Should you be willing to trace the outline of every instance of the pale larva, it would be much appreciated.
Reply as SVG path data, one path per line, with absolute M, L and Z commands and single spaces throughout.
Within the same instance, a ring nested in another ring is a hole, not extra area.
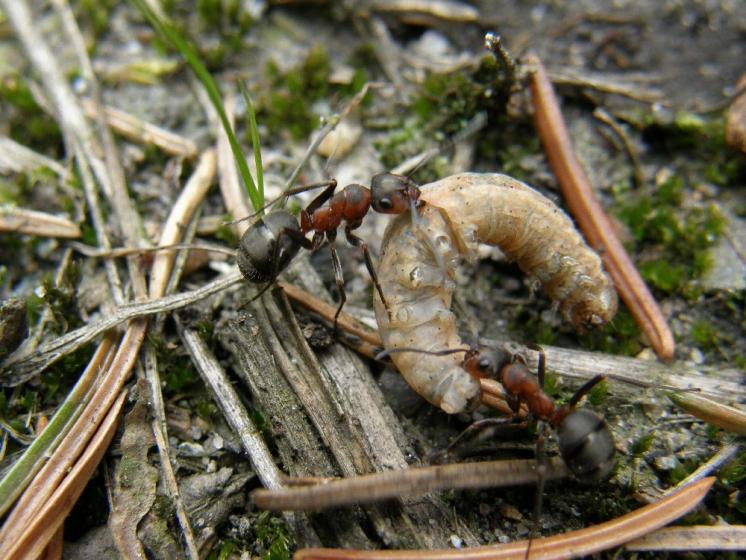
M 456 268 L 462 258 L 474 259 L 479 242 L 497 246 L 527 274 L 537 279 L 558 306 L 564 317 L 578 328 L 602 325 L 613 317 L 617 306 L 617 296 L 612 283 L 603 270 L 600 257 L 588 247 L 567 215 L 548 199 L 530 187 L 506 175 L 466 173 L 452 176 L 422 187 L 421 200 L 427 204 L 419 210 L 415 226 L 409 214 L 398 216 L 387 228 L 382 245 L 378 276 L 391 313 L 386 312 L 378 297 L 374 300 L 377 322 L 386 349 L 411 348 L 434 350 L 463 347 L 456 326 L 456 318 L 450 309 Z M 391 353 L 391 358 L 410 386 L 427 400 L 448 413 L 456 413 L 474 408 L 481 400 L 480 383 L 461 367 L 463 354 L 432 355 L 415 352 Z

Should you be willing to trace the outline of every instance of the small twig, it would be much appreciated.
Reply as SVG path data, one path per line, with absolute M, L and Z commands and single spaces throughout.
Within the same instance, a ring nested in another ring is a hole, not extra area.
M 0 211 L 0 232 L 12 232 L 42 237 L 73 238 L 78 238 L 82 235 L 79 226 L 68 219 L 35 210 L 10 206 L 1 206 Z
M 618 95 L 637 101 L 645 103 L 651 103 L 660 102 L 663 97 L 662 91 L 655 89 L 644 89 L 632 87 L 624 83 L 616 82 L 610 80 L 605 76 L 585 75 L 575 75 L 569 72 L 565 73 L 561 72 L 551 72 L 550 77 L 552 82 L 558 85 L 566 85 L 584 88 L 589 88 L 600 92 Z
M 605 124 L 612 130 L 621 141 L 625 151 L 633 167 L 634 173 L 634 180 L 637 187 L 641 186 L 644 182 L 644 177 L 637 152 L 630 140 L 624 128 L 614 117 L 601 107 L 597 107 L 592 114 L 596 119 Z
M 317 484 L 294 485 L 278 490 L 258 489 L 252 495 L 258 508 L 276 511 L 288 511 L 318 510 L 420 495 L 430 492 L 451 489 L 458 490 L 508 486 L 535 483 L 540 477 L 534 460 L 506 460 L 442 465 L 383 472 L 349 478 L 343 478 Z M 556 458 L 547 463 L 546 475 L 548 480 L 567 477 L 569 472 L 562 459 Z
M 199 374 L 213 393 L 216 401 L 223 411 L 225 418 L 239 437 L 257 475 L 264 486 L 271 489 L 277 489 L 283 486 L 281 471 L 277 467 L 274 458 L 264 442 L 261 434 L 251 419 L 226 373 L 215 357 L 198 334 L 184 326 L 177 316 L 175 318 L 179 334 Z
M 701 465 L 693 472 L 682 480 L 673 488 L 665 492 L 664 495 L 670 494 L 677 489 L 688 485 L 703 479 L 719 469 L 737 455 L 741 448 L 740 444 L 729 444 L 724 446 L 707 461 Z
M 535 123 L 549 162 L 557 178 L 568 206 L 590 245 L 599 252 L 609 273 L 614 281 L 618 292 L 658 356 L 666 360 L 673 358 L 675 343 L 671 332 L 660 309 L 616 235 L 613 227 L 594 194 L 589 180 L 573 149 L 571 140 L 560 111 L 557 99 L 545 69 L 536 55 L 528 55 L 528 62 L 534 69 L 531 80 L 531 88 L 535 113 Z
M 63 336 L 43 344 L 33 353 L 29 355 L 12 354 L 1 365 L 6 372 L 3 383 L 8 386 L 16 386 L 44 370 L 59 359 L 88 343 L 104 332 L 130 320 L 185 307 L 228 288 L 242 281 L 243 277 L 237 269 L 197 289 L 154 300 L 120 306 L 105 316 Z
M 198 148 L 193 141 L 118 109 L 108 106 L 103 106 L 103 112 L 107 125 L 119 134 L 128 139 L 141 144 L 157 146 L 167 154 L 191 159 L 198 154 Z M 82 100 L 82 106 L 86 116 L 95 118 L 97 114 L 95 106 L 90 100 Z
M 102 417 L 97 424 L 98 428 L 82 454 L 66 471 L 66 476 L 50 495 L 43 508 L 37 510 L 13 532 L 10 542 L 3 539 L 2 558 L 37 558 L 57 532 L 77 501 L 102 458 L 116 432 L 120 414 L 126 401 L 126 392 L 119 392 L 118 397 L 106 411 L 102 411 Z
M 67 178 L 67 170 L 55 160 L 41 154 L 5 136 L 0 136 L 0 172 L 5 173 L 13 172 L 17 173 L 30 172 L 39 169 L 45 168 L 50 170 L 61 179 Z
M 618 382 L 613 385 L 613 392 L 627 398 L 639 398 L 639 387 L 660 390 L 689 391 L 694 390 L 713 398 L 740 401 L 746 401 L 746 389 L 742 382 L 742 372 L 735 370 L 726 370 L 698 368 L 687 362 L 676 362 L 666 365 L 653 361 L 593 352 L 542 345 L 551 370 L 562 376 L 585 382 L 599 374 L 605 375 L 610 381 Z M 355 351 L 361 351 L 356 339 L 361 339 L 370 345 L 363 354 L 373 359 L 377 353 L 369 350 L 382 347 L 382 342 L 378 334 L 362 327 L 344 311 L 340 315 L 339 323 L 345 330 L 347 325 L 352 325 L 352 337 L 341 340 Z M 334 307 L 295 286 L 286 293 L 291 299 L 331 323 L 334 315 Z M 525 349 L 529 365 L 533 368 L 537 367 L 538 353 L 532 350 Z M 511 341 L 506 340 L 480 339 L 481 344 L 494 347 Z M 496 394 L 490 386 L 491 380 L 481 380 L 483 388 L 489 394 Z
M 343 120 L 348 116 L 350 112 L 360 104 L 370 89 L 380 87 L 382 84 L 367 82 L 342 110 L 338 115 L 334 115 L 328 118 L 326 123 L 322 127 L 315 135 L 312 141 L 309 145 L 301 160 L 291 174 L 285 184 L 285 191 L 289 190 L 294 184 L 303 168 L 318 148 L 323 141 L 339 124 Z
M 714 482 L 715 478 L 708 478 L 685 488 L 666 498 L 608 522 L 583 529 L 532 541 L 531 548 L 532 557 L 546 560 L 590 555 L 628 542 L 665 525 L 687 513 L 702 500 Z M 371 551 L 367 550 L 311 549 L 298 550 L 295 560 L 339 560 L 344 558 L 354 560 L 393 560 L 449 560 L 453 559 L 474 560 L 488 558 L 493 560 L 523 558 L 530 543 L 524 540 L 504 545 L 495 545 L 456 550 L 411 551 L 399 550 Z

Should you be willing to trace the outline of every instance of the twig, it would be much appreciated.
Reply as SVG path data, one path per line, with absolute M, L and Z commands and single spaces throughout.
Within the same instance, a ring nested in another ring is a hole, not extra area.
M 190 159 L 197 156 L 198 152 L 197 146 L 193 141 L 118 109 L 108 106 L 103 106 L 103 112 L 107 125 L 124 137 L 137 143 L 156 146 L 168 154 Z M 97 114 L 95 106 L 90 100 L 83 100 L 82 105 L 86 116 L 95 118 Z
M 729 444 L 724 446 L 707 461 L 701 465 L 693 472 L 682 480 L 673 488 L 665 492 L 664 495 L 670 494 L 679 488 L 684 487 L 695 482 L 703 479 L 719 469 L 733 458 L 734 458 L 741 448 L 740 444 Z
M 40 211 L 10 206 L 1 206 L 0 211 L 0 232 L 13 232 L 42 237 L 77 238 L 81 236 L 80 228 L 73 222 L 66 218 L 56 216 Z
M 583 529 L 532 541 L 530 546 L 533 558 L 556 559 L 590 555 L 622 544 L 667 524 L 688 512 L 702 500 L 714 482 L 715 478 L 708 478 L 685 488 L 666 498 L 608 522 Z M 524 540 L 504 545 L 497 545 L 455 550 L 410 551 L 398 550 L 375 551 L 327 549 L 311 549 L 299 550 L 295 556 L 295 560 L 337 560 L 341 559 L 364 560 L 446 560 L 455 559 L 472 560 L 488 558 L 494 560 L 524 558 L 529 542 Z
M 16 142 L 8 137 L 0 136 L 0 172 L 6 173 L 13 172 L 17 173 L 34 171 L 35 169 L 45 168 L 50 170 L 62 180 L 68 175 L 66 169 L 55 160 L 34 151 L 23 145 Z
M 420 495 L 430 492 L 448 489 L 458 490 L 519 485 L 536 482 L 540 477 L 534 460 L 507 460 L 443 465 L 390 471 L 348 478 L 335 479 L 323 483 L 290 487 L 272 491 L 259 489 L 252 494 L 258 508 L 274 511 L 299 510 L 318 510 Z M 547 463 L 546 480 L 568 477 L 569 471 L 561 459 L 555 458 Z
M 612 130 L 621 141 L 625 151 L 633 167 L 634 173 L 634 181 L 637 186 L 641 186 L 644 182 L 644 177 L 637 152 L 630 140 L 624 128 L 614 117 L 601 107 L 597 107 L 592 114 L 596 119 L 605 124 Z
M 220 292 L 242 281 L 243 277 L 237 269 L 197 289 L 154 300 L 120 306 L 105 316 L 63 336 L 43 344 L 33 353 L 29 355 L 11 354 L 2 365 L 7 377 L 2 381 L 9 386 L 15 386 L 41 372 L 62 357 L 88 343 L 104 332 L 130 320 L 181 308 Z
M 675 345 L 672 334 L 661 311 L 615 233 L 613 227 L 594 194 L 588 178 L 572 148 L 572 143 L 560 111 L 557 99 L 545 69 L 536 55 L 528 55 L 528 62 L 534 69 L 531 81 L 536 126 L 550 164 L 557 178 L 568 206 L 590 245 L 601 254 L 604 263 L 615 283 L 618 292 L 658 356 L 665 360 L 672 359 Z
M 179 334 L 201 377 L 213 393 L 216 401 L 221 408 L 225 418 L 239 437 L 257 475 L 264 486 L 271 489 L 282 488 L 282 472 L 277 468 L 274 458 L 264 442 L 261 434 L 253 423 L 225 371 L 199 335 L 190 329 L 184 327 L 179 318 L 175 317 Z
M 44 431 L 25 449 L 22 455 L 11 467 L 0 482 L 0 516 L 9 510 L 14 501 L 24 490 L 34 475 L 44 465 L 44 456 L 49 457 L 60 440 L 70 429 L 74 420 L 79 416 L 82 408 L 87 401 L 86 396 L 102 370 L 108 367 L 114 355 L 112 349 L 113 337 L 107 337 L 102 342 L 89 362 L 88 366 L 57 410 Z

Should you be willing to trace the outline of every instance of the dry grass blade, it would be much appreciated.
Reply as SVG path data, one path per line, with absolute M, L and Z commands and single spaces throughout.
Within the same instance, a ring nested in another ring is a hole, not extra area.
M 23 208 L 4 206 L 0 210 L 0 232 L 13 232 L 42 237 L 54 237 L 75 239 L 81 236 L 80 228 L 70 220 L 43 212 Z
M 38 557 L 53 538 L 87 484 L 93 472 L 97 467 L 116 432 L 120 413 L 125 403 L 126 393 L 120 392 L 118 397 L 103 417 L 93 438 L 83 453 L 74 464 L 64 480 L 54 491 L 41 509 L 12 535 L 12 542 L 6 542 L 2 548 L 2 557 L 7 559 L 34 558 Z
M 198 151 L 196 144 L 191 140 L 164 129 L 128 113 L 112 107 L 104 106 L 103 111 L 106 122 L 112 129 L 124 137 L 137 143 L 156 146 L 161 149 L 167 154 L 191 159 L 197 155 Z M 84 100 L 82 106 L 87 117 L 95 118 L 97 114 L 96 106 L 89 100 Z
M 663 528 L 626 544 L 625 549 L 632 551 L 674 551 L 715 550 L 723 551 L 728 550 L 746 550 L 746 526 L 725 526 L 700 526 Z
M 708 478 L 689 486 L 666 498 L 608 522 L 584 529 L 533 541 L 531 545 L 531 558 L 544 560 L 566 558 L 588 555 L 620 545 L 657 529 L 684 515 L 702 500 L 714 482 L 715 478 Z M 408 551 L 401 550 L 375 551 L 328 549 L 311 549 L 299 550 L 295 556 L 295 560 L 338 560 L 342 559 L 359 560 L 407 560 L 436 560 L 521 559 L 525 558 L 528 540 L 502 545 L 488 546 L 458 550 Z
M 741 435 L 746 435 L 746 413 L 742 410 L 723 404 L 701 396 L 687 393 L 675 394 L 671 392 L 668 396 L 670 400 L 687 412 L 701 419 L 710 424 Z
M 18 536 L 35 520 L 57 490 L 65 484 L 76 464 L 85 453 L 93 453 L 95 444 L 104 444 L 103 440 L 93 440 L 96 431 L 119 396 L 125 381 L 129 376 L 136 360 L 138 351 L 144 339 L 147 323 L 143 320 L 138 320 L 131 323 L 110 366 L 100 374 L 101 381 L 85 408 L 57 450 L 36 476 L 13 510 L 6 519 L 0 534 L 0 557 L 8 557 L 5 553 L 18 540 Z
M 556 176 L 567 205 L 589 244 L 601 255 L 607 270 L 614 281 L 618 292 L 658 356 L 667 360 L 673 357 L 675 343 L 672 334 L 660 309 L 615 233 L 612 225 L 594 194 L 589 180 L 575 153 L 551 83 L 541 62 L 536 55 L 529 55 L 528 62 L 535 69 L 531 79 L 531 87 L 535 116 L 535 124 L 550 165 Z
M 512 460 L 453 464 L 391 471 L 335 480 L 324 483 L 289 487 L 276 490 L 258 489 L 253 494 L 254 501 L 259 508 L 275 511 L 300 510 L 316 510 L 421 495 L 434 491 L 449 489 L 470 489 L 535 483 L 540 475 L 536 470 L 536 462 L 532 460 Z M 546 477 L 551 480 L 568 476 L 569 471 L 560 458 L 547 463 Z

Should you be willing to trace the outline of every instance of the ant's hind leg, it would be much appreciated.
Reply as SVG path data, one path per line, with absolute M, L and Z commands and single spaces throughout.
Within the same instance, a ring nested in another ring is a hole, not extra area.
M 363 253 L 367 270 L 382 302 L 390 319 L 391 315 L 390 309 L 385 298 L 374 267 L 367 243 L 361 238 L 352 233 L 349 225 L 345 229 L 346 238 L 350 244 L 361 249 Z
M 538 359 L 537 374 L 537 378 L 539 385 L 543 390 L 545 386 L 546 366 L 546 354 L 544 350 L 540 345 L 534 344 L 527 344 L 527 347 L 533 350 L 538 352 L 539 356 Z
M 335 282 L 337 287 L 340 301 L 334 317 L 334 330 L 335 336 L 339 334 L 338 319 L 340 314 L 346 302 L 346 293 L 344 287 L 344 280 L 342 268 L 338 253 L 336 249 L 334 238 L 327 238 L 330 250 L 335 278 Z
M 513 418 L 507 418 L 489 417 L 472 423 L 468 426 L 445 448 L 432 454 L 427 461 L 431 464 L 440 464 L 446 462 L 449 457 L 464 457 L 486 451 L 483 442 L 498 437 L 504 437 L 526 429 L 526 422 L 515 423 Z

